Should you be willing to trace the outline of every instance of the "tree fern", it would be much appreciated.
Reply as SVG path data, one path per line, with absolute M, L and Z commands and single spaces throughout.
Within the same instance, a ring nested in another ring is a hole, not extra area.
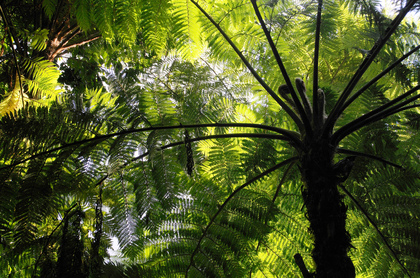
M 409 26 L 398 23 L 415 1 L 410 1 L 394 22 L 371 10 L 375 5 L 371 0 L 353 8 L 361 14 L 354 14 L 348 8 L 349 2 L 303 2 L 298 5 L 288 1 L 239 2 L 235 3 L 190 1 L 186 3 L 142 3 L 142 30 L 148 46 L 153 46 L 159 54 L 170 53 L 171 43 L 187 41 L 193 45 L 199 39 L 187 27 L 199 21 L 200 45 L 208 45 L 209 51 L 194 63 L 169 55 L 143 69 L 133 68 L 137 63 L 122 63 L 107 71 L 108 93 L 91 89 L 87 98 L 75 90 L 63 107 L 55 103 L 51 108 L 28 108 L 2 119 L 2 188 L 6 194 L 1 199 L 10 203 L 1 205 L 0 231 L 6 240 L 4 270 L 16 264 L 19 269 L 34 266 L 33 251 L 43 260 L 42 269 L 33 268 L 33 276 L 59 265 L 50 258 L 58 253 L 61 259 L 85 248 L 92 248 L 91 257 L 96 243 L 88 244 L 86 228 L 98 235 L 101 231 L 98 200 L 108 209 L 102 225 L 106 235 L 118 237 L 125 264 L 105 263 L 103 270 L 121 277 L 275 277 L 279 276 L 354 277 L 353 266 L 358 275 L 383 277 L 414 276 L 418 271 L 418 168 L 417 79 L 395 82 L 390 76 L 374 84 L 388 73 L 396 76 L 395 67 L 408 56 L 415 57 L 403 64 L 411 77 L 415 76 L 416 34 L 406 34 L 404 38 L 411 45 L 407 46 L 395 41 L 394 36 Z M 68 209 L 75 203 L 83 203 L 91 208 L 82 222 L 75 218 L 77 209 L 71 216 Z M 80 232 L 77 249 L 67 250 L 63 240 Z M 56 213 L 69 215 L 47 232 L 48 219 L 56 219 Z M 126 2 L 113 2 L 115 11 L 111 18 L 118 19 Z M 50 234 L 53 229 L 58 235 L 43 245 L 35 239 Z M 83 272 L 90 257 L 77 255 Z M 163 35 L 169 30 L 175 30 L 170 39 Z M 51 252 L 40 252 L 45 246 L 51 248 Z M 115 30 L 125 24 L 122 18 Z M 99 8 L 102 2 L 95 2 L 94 8 Z M 75 230 L 68 233 L 71 222 Z M 7 215 L 15 210 L 17 217 Z M 362 21 L 367 11 L 371 16 Z M 49 195 L 39 194 L 44 188 Z M 132 23 L 135 17 L 126 17 Z

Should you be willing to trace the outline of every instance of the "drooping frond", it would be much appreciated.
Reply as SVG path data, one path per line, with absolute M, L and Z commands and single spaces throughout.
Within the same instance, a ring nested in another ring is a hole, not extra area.
M 97 7 L 93 5 L 91 6 L 89 1 L 75 0 L 73 3 L 74 14 L 79 25 L 82 30 L 87 31 L 92 27 L 91 24 L 92 26 L 91 18 L 95 19 L 94 7 Z M 95 2 L 91 3 L 94 4 Z
M 169 15 L 169 9 L 171 5 L 170 1 L 143 1 L 141 8 L 142 14 L 140 24 L 143 30 L 143 36 L 148 46 L 152 47 L 152 49 L 155 49 L 158 54 L 162 54 L 165 48 L 167 42 L 166 40 L 168 32 L 170 28 L 171 23 Z
M 13 90 L 7 93 L 5 97 L 0 104 L 0 116 L 3 116 L 16 110 L 24 106 L 25 102 L 26 102 L 25 98 L 27 98 L 27 95 L 21 91 L 21 86 L 19 78 L 16 78 L 15 82 L 15 86 Z
M 174 35 L 175 41 L 174 39 L 174 43 L 181 56 L 187 59 L 194 59 L 198 57 L 203 51 L 201 30 L 201 24 L 199 20 L 199 14 L 197 8 L 189 1 L 173 1 L 173 18 L 175 24 L 173 28 Z
M 55 99 L 60 91 L 55 88 L 60 85 L 57 82 L 60 73 L 59 72 L 53 63 L 37 58 L 39 59 L 24 59 L 23 63 L 23 67 L 27 72 L 29 76 L 24 79 L 24 84 L 28 86 L 28 90 L 30 95 L 39 98 L 44 95 L 46 99 Z
M 42 2 L 42 6 L 45 12 L 45 13 L 49 18 L 51 20 L 54 14 L 54 12 L 58 3 L 58 0 L 43 0 Z
M 381 168 L 381 180 L 375 180 L 375 183 L 370 183 L 368 179 L 364 181 L 365 188 L 352 187 L 353 194 L 355 194 L 358 204 L 364 208 L 363 213 L 366 213 L 364 222 L 362 221 L 350 228 L 350 232 L 354 235 L 353 241 L 356 249 L 352 252 L 355 259 L 356 267 L 361 268 L 358 270 L 372 276 L 376 268 L 384 269 L 384 276 L 389 275 L 400 276 L 409 273 L 415 273 L 418 264 L 413 258 L 417 256 L 418 252 L 416 248 L 418 240 L 418 219 L 413 215 L 417 214 L 418 206 L 418 197 L 413 196 L 409 193 L 416 185 L 417 175 L 410 170 L 403 171 Z M 351 218 L 356 217 L 360 217 L 361 210 L 357 210 L 349 214 Z M 400 222 L 405 224 L 395 224 Z

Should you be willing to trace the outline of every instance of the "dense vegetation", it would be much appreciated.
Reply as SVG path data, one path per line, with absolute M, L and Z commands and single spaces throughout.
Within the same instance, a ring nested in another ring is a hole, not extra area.
M 0 277 L 389 277 L 417 277 L 420 273 L 419 89 L 420 67 L 419 1 L 396 1 L 386 9 L 374 0 L 251 1 L 6 0 L 1 2 L 0 157 Z M 111 253 L 112 242 L 119 247 Z

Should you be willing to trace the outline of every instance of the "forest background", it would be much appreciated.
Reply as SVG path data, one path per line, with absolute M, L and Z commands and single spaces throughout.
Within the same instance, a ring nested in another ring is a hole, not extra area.
M 0 147 L 0 277 L 385 277 L 418 277 L 420 273 L 419 89 L 420 69 L 419 1 L 405 1 L 345 0 L 180 1 L 128 0 L 3 0 L 0 5 Z

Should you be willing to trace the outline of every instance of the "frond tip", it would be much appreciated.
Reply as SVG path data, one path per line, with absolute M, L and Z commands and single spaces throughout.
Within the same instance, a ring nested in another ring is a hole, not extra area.
M 20 80 L 21 79 L 16 78 L 15 85 L 14 89 L 7 94 L 5 98 L 0 104 L 0 117 L 1 117 L 9 113 L 12 113 L 17 110 L 23 107 L 26 102 L 28 101 L 28 97 L 25 93 L 21 91 Z

